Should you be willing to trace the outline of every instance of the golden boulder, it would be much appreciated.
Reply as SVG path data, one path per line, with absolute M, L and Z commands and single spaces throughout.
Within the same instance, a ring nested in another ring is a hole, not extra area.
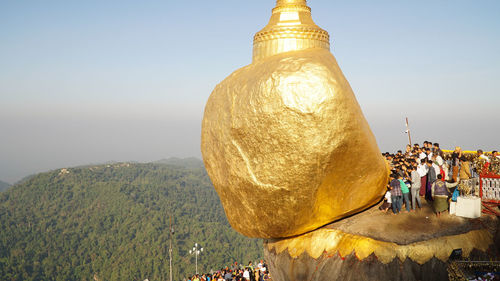
M 236 71 L 218 85 L 208 99 L 202 125 L 202 153 L 206 169 L 220 198 L 229 221 L 233 228 L 245 235 L 252 237 L 271 238 L 295 236 L 318 228 L 333 221 L 363 210 L 377 202 L 384 193 L 388 174 L 385 161 L 380 154 L 376 141 L 349 85 L 325 41 L 329 35 L 310 20 L 310 11 L 303 1 L 283 1 L 279 0 L 268 25 L 254 39 L 254 62 Z M 291 28 L 295 33 L 285 32 Z M 298 40 L 290 40 L 292 35 Z

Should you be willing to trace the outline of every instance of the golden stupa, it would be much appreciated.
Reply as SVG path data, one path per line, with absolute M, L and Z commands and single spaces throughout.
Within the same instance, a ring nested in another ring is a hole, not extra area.
M 221 200 L 229 221 L 233 228 L 247 236 L 266 238 L 288 237 L 302 234 L 349 215 L 363 210 L 377 202 L 384 193 L 389 171 L 351 88 L 330 51 L 329 35 L 312 21 L 310 9 L 304 0 L 278 0 L 268 25 L 254 36 L 253 62 L 233 73 L 216 87 L 208 99 L 202 125 L 202 153 L 206 169 Z

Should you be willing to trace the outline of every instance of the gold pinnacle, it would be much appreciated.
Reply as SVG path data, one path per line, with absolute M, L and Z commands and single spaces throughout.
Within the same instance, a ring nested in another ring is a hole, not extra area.
M 311 15 L 311 10 L 307 5 L 306 0 L 277 0 L 276 6 L 272 11 L 272 16 L 267 26 L 254 35 L 253 61 L 254 62 L 273 55 L 285 52 L 315 48 L 330 49 L 329 37 L 328 33 L 313 22 Z
M 306 5 L 306 0 L 277 0 L 277 6 L 292 5 Z

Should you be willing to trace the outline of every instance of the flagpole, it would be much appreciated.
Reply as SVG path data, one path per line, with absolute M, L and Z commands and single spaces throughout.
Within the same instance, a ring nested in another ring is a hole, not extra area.
M 411 148 L 412 144 L 410 132 L 408 120 L 407 116 L 406 119 L 406 123 L 407 131 L 409 140 L 409 144 Z

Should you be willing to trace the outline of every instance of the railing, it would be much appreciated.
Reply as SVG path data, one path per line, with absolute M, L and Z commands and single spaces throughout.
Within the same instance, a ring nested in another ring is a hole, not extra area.
M 500 175 L 489 174 L 480 176 L 480 197 L 482 202 L 483 208 L 483 213 L 485 213 L 500 216 L 500 211 L 498 207 L 500 204 Z
M 500 262 L 496 261 L 453 261 L 448 264 L 448 277 L 450 281 L 465 281 L 474 279 L 480 277 L 485 278 L 485 276 L 492 278 L 496 278 L 500 277 L 499 273 L 500 269 Z M 498 279 L 481 279 L 484 280 L 496 280 Z

